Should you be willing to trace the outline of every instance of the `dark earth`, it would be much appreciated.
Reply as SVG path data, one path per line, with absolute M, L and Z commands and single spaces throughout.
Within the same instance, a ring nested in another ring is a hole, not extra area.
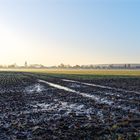
M 137 77 L 133 78 L 106 78 L 90 80 L 81 80 L 65 79 L 59 78 L 38 74 L 25 73 L 5 72 L 1 72 L 0 75 L 0 140 L 70 140 L 140 140 L 140 78 Z

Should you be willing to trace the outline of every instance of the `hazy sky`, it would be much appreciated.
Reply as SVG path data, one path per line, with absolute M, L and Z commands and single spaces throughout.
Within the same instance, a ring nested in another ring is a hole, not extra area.
M 78 64 L 115 63 L 140 63 L 140 0 L 0 0 L 0 64 L 8 64 L 16 62 L 18 64 L 24 64 L 25 60 L 31 63 L 41 63 L 45 65 L 57 65 L 61 63 L 69 64 L 73 65 Z

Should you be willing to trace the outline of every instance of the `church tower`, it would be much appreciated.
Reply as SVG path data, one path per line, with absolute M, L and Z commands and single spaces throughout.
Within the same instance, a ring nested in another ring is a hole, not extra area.
M 27 61 L 25 61 L 25 65 L 24 65 L 27 69 L 28 66 Z

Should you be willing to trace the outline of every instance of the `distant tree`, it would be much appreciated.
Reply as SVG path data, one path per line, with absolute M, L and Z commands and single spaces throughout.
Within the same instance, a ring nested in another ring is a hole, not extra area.
M 77 68 L 75 69 L 80 68 L 81 68 L 80 65 L 76 65 L 72 68 Z
M 58 67 L 59 68 L 65 68 L 65 66 L 62 62 Z
M 8 65 L 8 68 L 16 68 L 16 64 L 11 64 L 13 65 Z
M 128 68 L 131 68 L 131 66 L 132 65 L 128 64 Z

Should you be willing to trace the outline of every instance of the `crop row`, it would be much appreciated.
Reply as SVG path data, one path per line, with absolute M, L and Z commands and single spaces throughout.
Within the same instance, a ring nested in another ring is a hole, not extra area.
M 31 78 L 21 73 L 17 73 L 7 72 L 3 72 L 5 73 L 0 73 L 0 84 L 1 88 L 3 85 L 4 87 L 15 86 L 26 84 L 26 83 L 31 81 Z

